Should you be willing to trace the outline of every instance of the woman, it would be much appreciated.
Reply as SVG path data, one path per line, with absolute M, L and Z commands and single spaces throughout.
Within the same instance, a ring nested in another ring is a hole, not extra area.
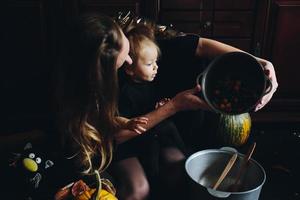
M 113 148 L 114 138 L 120 140 L 137 135 L 137 132 L 130 130 L 122 131 L 121 135 L 115 135 L 121 127 L 120 119 L 118 121 L 117 100 L 118 83 L 117 74 L 117 69 L 121 67 L 124 62 L 131 64 L 132 60 L 128 54 L 129 50 L 129 44 L 127 39 L 119 27 L 114 21 L 107 17 L 94 14 L 87 14 L 82 16 L 71 26 L 67 35 L 67 40 L 64 59 L 61 79 L 59 88 L 59 115 L 58 122 L 59 132 L 62 136 L 62 148 L 63 154 L 62 161 L 58 162 L 61 167 L 56 167 L 60 172 L 61 186 L 73 181 L 92 174 L 94 170 L 98 170 L 103 173 L 111 161 Z M 198 86 L 194 88 L 180 93 L 166 104 L 152 112 L 150 116 L 152 120 L 147 122 L 147 128 L 153 126 L 168 117 L 181 110 L 190 109 L 196 109 L 206 106 L 195 94 L 201 90 Z

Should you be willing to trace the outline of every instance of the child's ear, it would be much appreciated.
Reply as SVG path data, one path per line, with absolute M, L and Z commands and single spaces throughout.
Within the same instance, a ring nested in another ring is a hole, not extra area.
M 133 68 L 132 66 L 125 66 L 125 71 L 127 75 L 132 76 L 134 75 Z

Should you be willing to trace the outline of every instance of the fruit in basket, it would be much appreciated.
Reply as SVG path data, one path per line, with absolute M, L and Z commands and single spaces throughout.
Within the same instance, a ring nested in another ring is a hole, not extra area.
M 246 143 L 249 137 L 251 129 L 251 118 L 249 114 L 250 113 L 245 113 L 236 115 L 219 114 L 219 118 L 217 131 L 217 135 L 223 144 L 226 145 L 238 147 Z
M 91 187 L 84 182 L 83 180 L 79 180 L 75 182 L 73 182 L 62 188 L 58 190 L 56 194 L 54 199 L 57 200 L 118 200 L 115 196 L 116 191 L 115 190 L 111 182 L 107 179 L 100 178 L 100 174 L 96 169 L 95 171 L 97 182 L 93 187 Z
M 100 193 L 100 197 L 95 197 L 97 196 L 96 191 L 97 193 L 97 188 L 90 188 L 84 181 L 80 180 L 74 183 L 72 183 L 59 190 L 55 195 L 55 200 L 65 200 L 69 199 L 76 200 L 94 200 L 92 199 L 99 200 L 117 200 L 117 198 L 110 192 L 105 189 L 101 189 Z

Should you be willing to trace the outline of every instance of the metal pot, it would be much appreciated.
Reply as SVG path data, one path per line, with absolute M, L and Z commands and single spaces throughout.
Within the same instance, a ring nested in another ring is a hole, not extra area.
M 250 158 L 247 168 L 241 178 L 241 183 L 237 192 L 231 192 L 230 189 L 235 181 L 238 171 L 241 166 L 243 159 L 245 155 L 239 153 L 236 161 L 225 178 L 216 190 L 211 189 L 213 185 L 217 180 L 231 157 L 236 150 L 232 150 L 232 148 L 222 148 L 220 149 L 210 149 L 197 152 L 192 155 L 186 160 L 185 167 L 186 172 L 190 178 L 189 183 L 190 195 L 190 200 L 203 199 L 207 200 L 216 199 L 241 200 L 258 200 L 263 185 L 266 179 L 265 171 L 259 163 Z
M 254 57 L 246 53 L 240 52 L 230 52 L 219 56 L 210 63 L 204 72 L 198 75 L 196 82 L 202 86 L 202 94 L 205 100 L 212 109 L 218 113 L 229 114 L 239 114 L 253 111 L 260 99 L 272 90 L 272 85 L 270 79 L 266 76 L 262 67 Z M 222 108 L 222 105 L 230 105 L 226 103 L 222 104 L 223 99 L 229 100 L 231 108 L 232 109 Z

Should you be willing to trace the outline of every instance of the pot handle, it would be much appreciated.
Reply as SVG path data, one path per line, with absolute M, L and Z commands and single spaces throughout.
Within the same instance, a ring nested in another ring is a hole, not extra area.
M 222 150 L 223 150 L 235 153 L 239 153 L 238 152 L 235 148 L 231 147 L 223 147 L 219 149 Z
M 196 80 L 196 84 L 201 86 L 202 88 L 201 81 L 204 74 L 204 72 L 203 72 L 199 74 L 198 73 Z M 201 90 L 197 96 L 201 98 L 202 99 L 204 99 L 203 90 Z
M 266 83 L 267 87 L 267 88 L 263 95 L 263 96 L 271 92 L 271 91 L 273 87 L 272 83 L 269 77 L 267 75 L 266 77 L 267 85 Z
M 203 72 L 199 74 L 198 73 L 196 80 L 196 84 L 198 85 L 199 84 L 201 86 L 200 82 L 201 83 L 200 79 L 201 80 L 204 74 L 204 72 Z

